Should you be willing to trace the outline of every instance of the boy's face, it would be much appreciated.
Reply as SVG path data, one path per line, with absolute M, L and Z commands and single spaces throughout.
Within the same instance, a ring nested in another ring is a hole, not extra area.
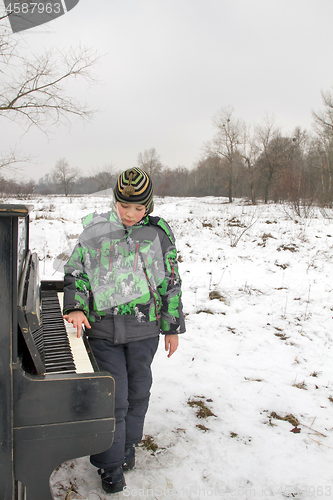
M 121 202 L 117 201 L 117 208 L 119 216 L 123 224 L 127 226 L 132 226 L 138 222 L 144 217 L 146 210 L 145 205 L 130 203 Z

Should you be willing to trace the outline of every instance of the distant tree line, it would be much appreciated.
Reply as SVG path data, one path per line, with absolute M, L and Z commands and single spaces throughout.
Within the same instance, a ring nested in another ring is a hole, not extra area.
M 313 114 L 314 121 L 312 133 L 297 127 L 291 134 L 284 134 L 272 118 L 265 117 L 260 125 L 250 126 L 234 115 L 234 110 L 229 107 L 221 109 L 213 118 L 215 134 L 210 142 L 204 144 L 202 157 L 191 169 L 183 166 L 172 168 L 163 165 L 154 147 L 138 154 L 137 165 L 146 170 L 153 178 L 156 196 L 224 196 L 231 202 L 234 198 L 245 197 L 253 204 L 260 200 L 266 203 L 284 201 L 309 204 L 318 203 L 324 206 L 333 206 L 333 98 L 330 93 L 323 93 L 323 111 Z M 37 184 L 30 182 L 26 184 L 8 181 L 0 177 L 0 194 L 27 194 L 31 192 L 42 194 L 89 194 L 105 190 L 113 187 L 120 172 L 111 164 L 95 171 L 89 176 L 81 176 L 79 169 L 70 167 L 66 159 L 62 158 L 56 164 L 52 172 L 43 176 Z

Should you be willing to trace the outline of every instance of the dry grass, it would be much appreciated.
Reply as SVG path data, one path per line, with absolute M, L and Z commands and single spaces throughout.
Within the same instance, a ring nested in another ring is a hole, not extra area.
M 271 419 L 275 419 L 288 422 L 292 425 L 296 427 L 299 425 L 299 421 L 298 420 L 294 415 L 290 414 L 287 415 L 283 417 L 279 415 L 275 412 L 271 412 L 270 416 L 269 417 L 271 423 Z
M 158 446 L 155 442 L 154 444 L 154 439 L 152 436 L 148 435 L 142 440 L 141 439 L 140 446 L 141 446 L 152 453 L 153 454 L 157 451 L 158 447 Z
M 197 410 L 196 414 L 197 418 L 206 418 L 212 416 L 216 416 L 208 407 L 202 399 L 194 399 L 186 401 L 188 402 L 186 403 L 191 407 L 197 408 Z M 211 402 L 211 400 L 208 401 Z

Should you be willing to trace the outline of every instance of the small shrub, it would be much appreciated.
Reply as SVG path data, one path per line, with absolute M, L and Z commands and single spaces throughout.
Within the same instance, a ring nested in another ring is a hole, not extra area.
M 284 341 L 288 339 L 290 337 L 288 337 L 283 333 L 275 333 L 274 335 L 282 340 L 284 340 Z
M 205 432 L 209 431 L 210 429 L 205 426 L 206 425 L 201 424 L 197 424 L 196 427 Z
M 299 422 L 297 418 L 291 414 L 289 414 L 284 417 L 283 417 L 279 415 L 275 412 L 271 412 L 270 417 L 269 415 L 270 420 L 274 418 L 275 419 L 288 422 L 295 427 L 299 426 Z
M 201 309 L 197 311 L 196 314 L 204 313 L 212 315 L 215 314 L 209 309 Z
M 221 295 L 218 291 L 211 291 L 209 294 L 209 299 L 212 300 L 216 299 L 220 301 L 225 303 L 226 302 L 226 298 Z
M 307 390 L 307 385 L 306 387 L 305 381 L 303 381 L 301 382 L 296 384 L 295 382 L 293 385 L 293 387 L 295 387 L 299 389 Z
M 153 454 L 157 451 L 158 447 L 154 441 L 153 437 L 149 435 L 147 435 L 140 443 L 142 446 Z
M 288 244 L 284 244 L 277 248 L 277 252 L 278 251 L 280 252 L 281 250 L 285 251 L 296 252 L 298 251 L 298 248 L 296 244 L 292 243 Z
M 241 222 L 238 218 L 234 217 L 232 217 L 229 221 L 228 219 L 227 225 L 230 227 L 236 227 L 245 228 L 246 226 L 245 224 Z

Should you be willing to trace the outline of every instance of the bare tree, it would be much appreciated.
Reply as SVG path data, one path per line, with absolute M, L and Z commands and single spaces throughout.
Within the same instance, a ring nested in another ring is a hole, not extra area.
M 0 194 L 5 195 L 14 195 L 20 197 L 22 196 L 25 197 L 33 194 L 35 187 L 35 181 L 31 180 L 30 181 L 20 182 L 13 179 L 6 179 L 0 176 Z
M 196 168 L 191 170 L 191 174 L 188 178 L 186 183 L 187 189 L 191 196 L 204 196 L 208 195 L 219 196 L 225 196 L 226 192 L 225 186 L 221 172 L 224 167 L 225 160 L 216 155 L 210 155 L 198 161 Z
M 259 177 L 264 189 L 264 197 L 265 203 L 268 203 L 269 193 L 273 182 L 277 175 L 278 167 L 279 169 L 281 155 L 283 148 L 283 142 L 280 140 L 282 136 L 279 128 L 275 125 L 275 121 L 274 117 L 265 116 L 263 125 L 256 127 L 256 138 L 258 146 L 260 149 L 260 156 L 257 163 Z
M 138 165 L 151 176 L 154 182 L 160 174 L 162 170 L 163 166 L 160 160 L 160 155 L 158 155 L 155 148 L 150 149 L 138 154 Z
M 251 201 L 253 205 L 256 204 L 256 164 L 258 160 L 260 153 L 260 149 L 254 127 L 244 125 L 241 143 L 240 155 L 244 158 L 248 176 L 248 180 L 250 189 Z
M 309 152 L 310 138 L 308 133 L 306 130 L 302 130 L 300 127 L 296 127 L 292 134 L 292 165 L 296 184 L 297 194 L 300 197 L 305 196 L 311 191 L 306 188 L 306 179 L 307 175 L 306 168 L 306 158 Z
M 234 185 L 236 170 L 240 158 L 239 147 L 245 126 L 242 120 L 234 118 L 233 113 L 233 108 L 227 107 L 219 111 L 213 118 L 213 125 L 217 128 L 217 132 L 212 141 L 206 145 L 206 148 L 208 155 L 215 155 L 225 159 L 224 165 L 226 165 L 226 179 L 229 202 L 233 202 L 234 190 Z
M 313 140 L 312 150 L 315 154 L 316 159 L 315 164 L 317 169 L 320 173 L 321 199 L 321 203 L 332 205 L 333 197 L 333 134 L 328 130 L 324 130 L 320 131 L 318 130 L 316 135 Z
M 55 193 L 56 191 L 54 181 L 52 176 L 51 173 L 46 173 L 43 177 L 39 179 L 37 184 L 36 187 L 36 192 L 40 194 L 48 194 Z
M 15 121 L 19 121 L 26 131 L 33 125 L 47 134 L 50 127 L 56 124 L 63 124 L 70 125 L 70 118 L 74 116 L 89 120 L 94 112 L 87 106 L 66 93 L 66 84 L 74 80 L 82 79 L 89 83 L 96 82 L 92 70 L 98 59 L 95 53 L 90 49 L 80 47 L 76 49 L 70 48 L 65 51 L 56 50 L 46 51 L 42 54 L 34 55 L 25 55 L 26 48 L 10 35 L 5 32 L 4 26 L 0 24 L 3 29 L 0 39 L 0 118 L 6 118 Z M 16 168 L 17 163 L 27 161 L 27 158 L 23 157 L 17 152 L 4 153 L 2 160 L 0 152 L 0 169 L 6 167 Z M 6 16 L 2 16 L 0 20 L 3 23 Z
M 54 182 L 60 185 L 65 195 L 68 196 L 73 186 L 73 185 L 79 174 L 79 170 L 75 168 L 70 168 L 69 164 L 65 158 L 61 158 L 63 159 L 58 160 L 55 167 L 51 173 Z
M 331 91 L 325 91 L 327 92 L 322 91 L 321 94 L 324 106 L 324 110 L 322 111 L 312 113 L 314 120 L 314 126 L 316 131 L 321 133 L 324 131 L 328 131 L 333 133 L 333 97 Z
M 110 188 L 113 187 L 116 181 L 118 175 L 113 164 L 109 164 L 104 167 L 104 168 L 99 170 L 92 178 L 93 182 L 97 185 L 97 191 L 105 190 Z
M 321 93 L 324 106 L 324 110 L 317 113 L 313 112 L 314 122 L 314 129 L 317 137 L 316 140 L 319 153 L 320 152 L 322 195 L 324 201 L 332 203 L 333 191 L 333 97 L 331 92 L 327 91 Z

